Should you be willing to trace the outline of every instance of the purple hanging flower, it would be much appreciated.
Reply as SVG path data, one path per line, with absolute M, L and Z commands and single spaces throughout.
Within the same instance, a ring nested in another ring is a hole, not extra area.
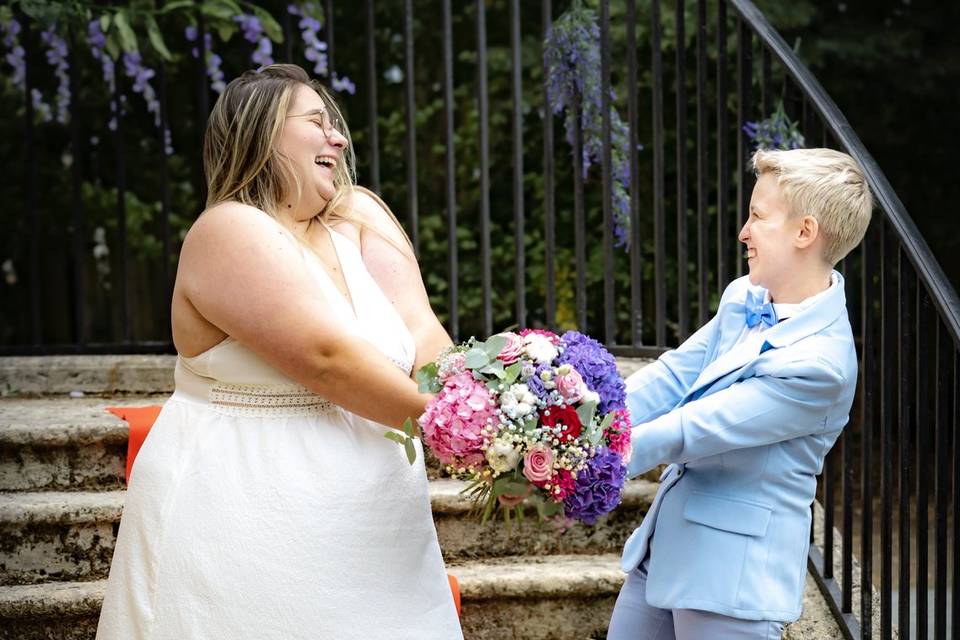
M 68 72 L 69 68 L 67 46 L 65 40 L 56 33 L 56 25 L 52 25 L 41 33 L 41 39 L 47 48 L 46 55 L 48 63 L 54 68 L 54 73 L 58 80 L 57 94 L 55 101 L 57 112 L 57 121 L 62 124 L 66 124 L 69 120 L 69 108 L 71 100 L 71 93 Z
M 351 95 L 355 95 L 356 87 L 349 77 L 346 76 L 340 77 L 335 73 L 332 79 L 332 88 L 338 92 L 345 92 Z
M 204 47 L 206 52 L 205 63 L 206 72 L 211 81 L 211 90 L 219 94 L 225 90 L 226 86 L 225 77 L 221 68 L 222 62 L 222 58 L 212 51 L 212 35 L 208 32 L 204 32 Z M 185 29 L 184 34 L 186 39 L 190 42 L 196 42 L 198 39 L 198 32 L 195 26 L 189 24 Z M 192 47 L 191 54 L 194 59 L 199 58 L 199 47 Z
M 88 42 L 90 46 L 92 56 L 101 63 L 101 67 L 104 80 L 109 90 L 111 117 L 108 123 L 108 129 L 115 131 L 117 127 L 117 115 L 118 109 L 115 97 L 115 65 L 113 59 L 105 52 L 106 36 L 101 29 L 100 20 L 95 18 L 88 23 Z
M 575 126 L 572 108 L 579 103 L 583 145 L 580 163 L 585 179 L 591 164 L 601 162 L 603 149 L 602 130 L 603 111 L 600 78 L 600 32 L 593 11 L 582 7 L 569 10 L 552 25 L 544 44 L 544 61 L 548 71 L 547 101 L 553 113 L 558 115 L 566 110 L 565 123 L 568 144 L 574 144 Z M 612 192 L 614 233 L 617 246 L 628 248 L 630 243 L 629 146 L 628 130 L 612 103 L 616 96 L 611 88 L 610 99 Z
M 25 52 L 19 41 L 18 37 L 21 30 L 21 25 L 17 20 L 12 18 L 9 22 L 2 24 L 4 48 L 8 51 L 5 55 L 5 61 L 13 68 L 13 75 L 11 79 L 12 84 L 22 92 L 26 92 L 25 75 Z
M 242 14 L 239 16 L 235 16 L 234 20 L 239 23 L 245 40 L 257 46 L 250 57 L 253 63 L 260 67 L 273 64 L 272 53 L 272 41 L 265 35 L 262 23 L 257 16 L 250 14 Z
M 612 410 L 625 408 L 625 383 L 617 370 L 614 357 L 597 341 L 577 331 L 568 331 L 561 336 L 561 352 L 556 361 L 558 365 L 569 364 L 581 374 L 588 388 L 600 395 L 599 414 L 605 414 Z
M 797 122 L 791 121 L 785 112 L 783 102 L 779 101 L 775 110 L 768 118 L 757 122 L 746 122 L 741 129 L 753 143 L 754 150 L 790 150 L 805 147 L 805 141 Z
M 306 2 L 299 5 L 288 5 L 288 12 L 301 18 L 298 23 L 304 45 L 304 57 L 309 61 L 314 63 L 313 72 L 319 76 L 328 76 L 329 72 L 328 66 L 327 43 L 319 39 L 318 34 L 322 26 L 321 22 L 316 16 L 320 14 L 319 7 L 313 2 Z
M 592 526 L 598 518 L 610 512 L 620 503 L 626 475 L 626 468 L 622 462 L 621 456 L 605 447 L 599 447 L 594 457 L 589 460 L 586 467 L 577 473 L 574 490 L 563 500 L 566 517 L 577 519 Z

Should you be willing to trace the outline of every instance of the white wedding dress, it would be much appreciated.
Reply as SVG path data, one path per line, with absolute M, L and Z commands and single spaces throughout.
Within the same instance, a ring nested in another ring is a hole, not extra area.
M 175 392 L 164 407 L 137 458 L 128 491 L 97 635 L 98 640 L 207 640 L 390 639 L 447 640 L 462 638 L 433 522 L 422 451 L 417 441 L 417 464 L 409 465 L 402 447 L 382 437 L 387 428 L 334 406 L 290 380 L 231 338 L 195 357 L 177 359 Z M 352 241 L 330 230 L 354 305 L 344 299 L 313 254 L 303 252 L 332 308 L 344 325 L 372 343 L 408 374 L 414 361 L 415 345 L 407 327 L 364 267 L 359 249 Z

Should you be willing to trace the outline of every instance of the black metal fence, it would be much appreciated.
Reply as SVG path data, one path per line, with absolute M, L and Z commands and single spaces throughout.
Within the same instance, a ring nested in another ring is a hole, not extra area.
M 826 92 L 756 8 L 747 0 L 598 3 L 600 43 L 600 177 L 580 170 L 587 133 L 575 125 L 568 144 L 549 103 L 550 77 L 540 47 L 566 3 L 406 1 L 400 7 L 326 1 L 324 26 L 329 66 L 365 78 L 356 97 L 345 97 L 360 158 L 360 179 L 395 205 L 419 252 L 433 301 L 454 337 L 489 334 L 508 325 L 576 326 L 599 337 L 620 356 L 654 356 L 680 341 L 710 316 L 725 285 L 745 271 L 735 234 L 745 216 L 753 181 L 746 164 L 753 147 L 741 127 L 770 114 L 778 102 L 799 122 L 809 146 L 832 146 L 847 151 L 863 165 L 879 206 L 866 241 L 842 263 L 861 361 L 860 393 L 849 426 L 829 456 L 821 479 L 815 544 L 811 545 L 810 568 L 848 637 L 960 638 L 960 526 L 960 447 L 957 438 L 960 301 L 886 179 Z M 6 172 L 22 185 L 17 236 L 26 283 L 16 293 L 3 289 L 3 312 L 21 317 L 2 342 L 4 353 L 95 352 L 170 350 L 167 314 L 178 241 L 170 220 L 197 211 L 174 212 L 170 173 L 189 173 L 197 206 L 202 192 L 196 158 L 184 170 L 154 145 L 158 210 L 152 224 L 157 240 L 153 264 L 133 281 L 127 213 L 129 183 L 126 118 L 111 133 L 114 150 L 110 164 L 95 168 L 115 185 L 113 289 L 100 341 L 91 338 L 91 263 L 80 190 L 93 163 L 78 116 L 71 120 L 68 146 L 72 151 L 70 224 L 54 246 L 45 236 L 37 169 L 50 159 L 39 158 L 31 102 L 23 100 L 23 164 Z M 198 15 L 200 55 L 193 68 L 156 69 L 163 129 L 172 121 L 177 144 L 197 149 L 211 94 L 203 63 L 203 15 Z M 624 152 L 629 200 L 629 250 L 615 237 L 613 107 L 627 113 Z M 169 74 L 196 87 L 194 105 L 168 104 Z M 36 36 L 25 27 L 27 96 L 38 79 Z M 285 34 L 282 59 L 293 60 L 297 33 L 290 15 L 278 10 Z M 336 32 L 363 36 L 362 56 L 342 56 Z M 860 585 L 873 585 L 880 600 L 875 611 L 870 597 L 855 598 Z M 403 80 L 384 82 L 380 74 L 389 62 Z M 576 124 L 586 103 L 572 103 Z M 384 13 L 394 34 L 384 37 Z M 487 33 L 494 21 L 507 32 Z M 49 277 L 51 261 L 63 278 Z

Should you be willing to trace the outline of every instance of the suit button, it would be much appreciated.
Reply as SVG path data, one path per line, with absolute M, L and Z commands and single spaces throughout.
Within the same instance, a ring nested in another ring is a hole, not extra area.
M 677 477 L 680 478 L 684 473 L 684 467 L 680 467 L 678 468 Z

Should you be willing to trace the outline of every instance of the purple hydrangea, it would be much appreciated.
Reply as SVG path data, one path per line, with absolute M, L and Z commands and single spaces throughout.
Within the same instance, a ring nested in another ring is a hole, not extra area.
M 625 408 L 625 386 L 622 378 L 617 370 L 614 357 L 597 341 L 577 331 L 568 331 L 561 336 L 562 352 L 556 360 L 557 365 L 569 364 L 581 374 L 588 388 L 600 395 L 599 413 L 604 414 L 612 410 Z
M 574 491 L 563 500 L 566 517 L 577 519 L 592 526 L 598 518 L 610 512 L 620 503 L 626 475 L 626 468 L 623 464 L 620 455 L 604 447 L 599 447 L 594 457 L 589 460 L 585 469 L 580 470 L 577 474 Z

